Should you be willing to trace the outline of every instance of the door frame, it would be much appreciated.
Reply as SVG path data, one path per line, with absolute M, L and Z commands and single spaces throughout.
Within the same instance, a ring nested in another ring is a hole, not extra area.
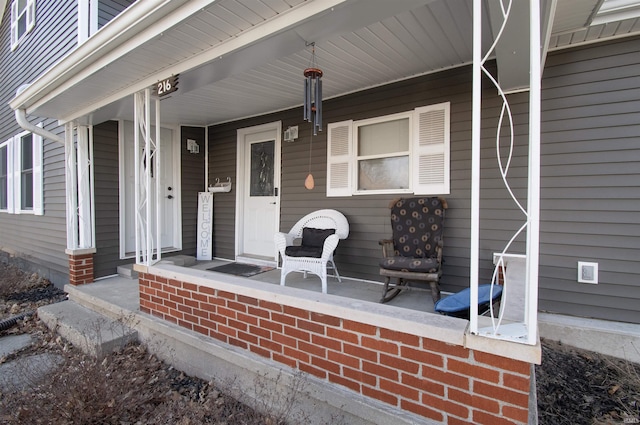
M 172 134 L 173 176 L 173 180 L 175 188 L 173 194 L 175 202 L 172 203 L 174 216 L 173 237 L 174 246 L 162 249 L 161 253 L 182 251 L 182 202 L 181 197 L 182 193 L 181 178 L 181 163 L 180 126 L 161 126 L 161 128 L 172 130 Z M 120 259 L 124 259 L 135 258 L 135 252 L 127 253 L 125 248 L 126 246 L 126 237 L 125 233 L 126 225 L 126 209 L 125 182 L 126 174 L 124 164 L 124 150 L 123 146 L 125 138 L 124 129 L 124 120 L 118 120 L 118 154 L 119 168 L 118 172 L 119 176 L 119 253 Z
M 235 250 L 234 254 L 236 259 L 244 253 L 244 207 L 246 194 L 245 183 L 245 176 L 247 171 L 246 156 L 247 151 L 246 146 L 246 136 L 251 134 L 264 132 L 270 130 L 275 131 L 274 162 L 274 187 L 277 188 L 278 194 L 276 197 L 275 220 L 274 227 L 278 232 L 281 212 L 281 158 L 282 124 L 281 120 L 269 123 L 250 127 L 242 128 L 237 130 L 237 145 L 236 190 L 235 245 Z M 278 262 L 278 253 L 274 241 L 273 250 L 273 260 Z

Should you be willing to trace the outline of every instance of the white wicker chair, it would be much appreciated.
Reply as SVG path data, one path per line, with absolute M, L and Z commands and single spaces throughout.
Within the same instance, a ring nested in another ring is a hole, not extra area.
M 344 215 L 338 211 L 329 209 L 323 209 L 308 214 L 298 221 L 288 233 L 277 232 L 274 238 L 276 246 L 282 258 L 281 285 L 285 286 L 286 275 L 293 271 L 304 272 L 305 279 L 307 271 L 320 277 L 322 284 L 322 292 L 327 294 L 327 270 L 328 264 L 333 268 L 335 277 L 341 282 L 340 276 L 333 260 L 333 253 L 340 239 L 346 239 L 349 234 L 349 224 Z M 286 247 L 294 245 L 294 240 L 302 237 L 304 228 L 327 229 L 335 229 L 335 234 L 329 235 L 324 241 L 321 257 L 297 257 L 285 255 Z

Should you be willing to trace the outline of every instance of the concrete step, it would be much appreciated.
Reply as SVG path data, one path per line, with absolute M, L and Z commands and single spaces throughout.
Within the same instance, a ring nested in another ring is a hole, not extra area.
M 119 276 L 131 279 L 137 279 L 138 277 L 138 272 L 134 270 L 133 269 L 133 264 L 129 264 L 125 265 L 122 265 L 117 267 L 117 273 Z
M 71 300 L 40 307 L 38 311 L 38 316 L 46 325 L 82 351 L 90 355 L 100 358 L 132 341 L 137 340 L 137 331 L 131 328 L 133 319 L 125 317 L 116 320 L 108 318 Z
M 174 256 L 162 257 L 160 263 L 168 264 L 172 264 L 178 266 L 190 267 L 196 264 L 196 259 L 194 256 L 184 255 L 176 255 Z

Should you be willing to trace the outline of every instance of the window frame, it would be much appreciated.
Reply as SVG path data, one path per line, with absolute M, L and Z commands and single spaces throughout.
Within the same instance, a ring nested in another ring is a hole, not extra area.
M 25 214 L 44 215 L 43 200 L 43 174 L 42 170 L 43 160 L 43 141 L 42 136 L 26 131 L 24 131 L 3 142 L 0 147 L 7 147 L 7 208 L 0 211 L 11 214 Z M 25 208 L 22 193 L 23 167 L 23 139 L 30 134 L 31 138 L 31 168 L 29 172 L 32 176 L 31 181 L 32 188 L 31 193 L 31 206 Z
M 329 123 L 327 127 L 327 176 L 326 197 L 341 197 L 388 194 L 409 194 L 433 196 L 450 194 L 450 155 L 451 151 L 450 134 L 450 101 L 416 108 L 412 110 L 354 121 L 350 120 Z M 358 130 L 361 126 L 400 119 L 405 119 L 408 116 L 410 121 L 409 136 L 409 188 L 360 190 L 358 184 L 359 173 L 358 138 Z
M 413 193 L 412 174 L 413 162 L 412 158 L 413 130 L 413 110 L 404 112 L 392 114 L 360 120 L 353 121 L 353 174 L 352 178 L 353 184 L 352 195 L 381 194 L 396 194 Z M 359 155 L 358 151 L 359 145 L 359 128 L 370 125 L 402 120 L 407 118 L 409 123 L 408 134 L 408 146 L 406 151 L 397 151 L 394 153 L 370 155 Z M 403 157 L 408 156 L 409 177 L 407 188 L 377 189 L 360 189 L 359 170 L 360 161 L 398 157 Z
M 36 0 L 27 0 L 24 9 L 18 11 L 19 0 L 13 0 L 11 4 L 11 19 L 10 23 L 11 43 L 11 51 L 15 50 L 22 41 L 32 30 L 35 26 L 35 22 Z M 25 20 L 25 27 L 24 32 L 20 33 L 20 24 L 19 26 L 20 19 L 24 16 Z

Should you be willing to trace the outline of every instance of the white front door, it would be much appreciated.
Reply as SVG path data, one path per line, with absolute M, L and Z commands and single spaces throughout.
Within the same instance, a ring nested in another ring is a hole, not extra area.
M 238 250 L 237 255 L 272 261 L 277 260 L 277 253 L 274 242 L 274 233 L 278 231 L 280 208 L 279 196 L 280 174 L 280 145 L 281 123 L 277 122 L 260 126 L 238 130 L 238 140 L 239 170 L 238 183 L 240 187 L 238 192 Z
M 155 208 L 157 204 L 161 210 L 161 234 L 162 252 L 175 251 L 181 249 L 181 237 L 179 163 L 179 145 L 176 139 L 176 131 L 166 128 L 161 128 L 160 158 L 162 194 L 159 205 L 156 201 L 156 192 L 152 193 L 148 203 Z M 120 139 L 121 179 L 120 212 L 121 216 L 120 225 L 120 255 L 122 259 L 134 256 L 135 248 L 135 218 L 134 131 L 133 122 L 125 121 L 121 123 Z M 152 184 L 155 188 L 155 180 L 158 174 L 153 168 L 151 172 Z M 155 214 L 152 214 L 152 228 L 156 229 Z M 155 134 L 155 127 L 150 133 Z M 142 147 L 140 153 L 142 157 Z

